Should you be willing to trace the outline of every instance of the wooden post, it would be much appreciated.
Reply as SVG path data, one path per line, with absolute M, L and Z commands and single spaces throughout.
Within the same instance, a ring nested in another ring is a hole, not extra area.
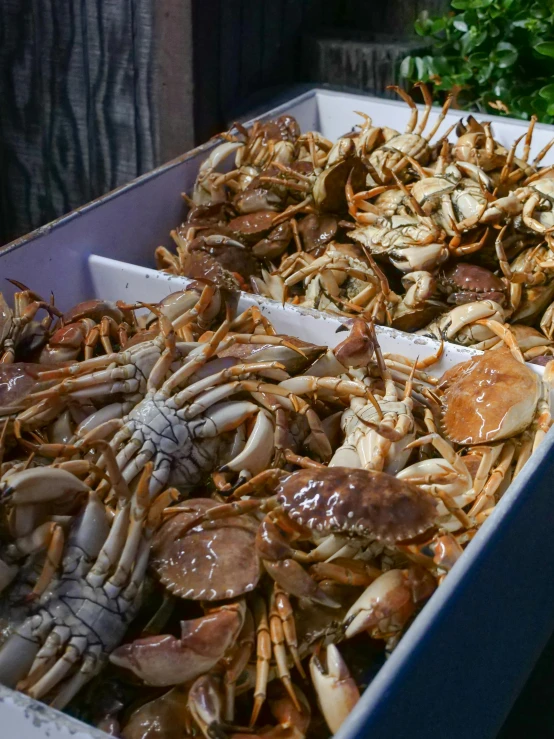
M 2 0 L 0 7 L 0 88 L 3 92 L 0 113 L 0 244 L 103 194 L 184 151 L 192 146 L 192 93 L 191 0 Z

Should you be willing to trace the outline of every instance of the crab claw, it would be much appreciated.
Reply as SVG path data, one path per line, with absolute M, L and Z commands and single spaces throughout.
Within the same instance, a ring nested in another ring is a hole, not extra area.
M 200 618 L 181 622 L 181 639 L 168 635 L 142 638 L 121 646 L 114 650 L 110 656 L 110 661 L 117 666 L 130 670 L 147 684 L 157 686 L 170 686 L 190 681 L 207 672 L 216 665 L 236 639 L 241 629 L 244 618 L 244 609 L 235 604 L 220 609 Z
M 224 726 L 221 719 L 222 713 L 222 702 L 218 683 L 214 677 L 209 675 L 203 675 L 196 680 L 190 689 L 188 699 L 188 708 L 203 734 L 207 739 L 225 739 L 228 735 L 224 730 Z
M 299 563 L 292 559 L 285 559 L 278 561 L 274 561 L 264 560 L 264 565 L 269 575 L 288 593 L 297 597 L 304 597 L 314 601 L 330 608 L 339 608 L 340 604 L 326 594 L 302 567 Z
M 19 505 L 49 502 L 64 496 L 89 491 L 89 487 L 71 473 L 61 468 L 47 467 L 38 467 L 19 471 L 7 476 L 1 493 L 3 497 L 9 497 L 12 504 Z
M 60 468 L 46 467 L 37 467 L 16 472 L 7 476 L 0 489 L 0 498 L 14 507 L 9 522 L 11 537 L 18 538 L 28 536 L 47 519 L 49 513 L 47 503 L 58 501 L 71 503 L 77 496 L 90 491 L 89 487 L 69 471 Z
M 310 672 L 320 707 L 331 733 L 336 733 L 359 699 L 360 695 L 358 688 L 347 667 L 338 649 L 333 643 L 327 647 L 326 656 L 326 665 L 322 662 L 317 654 L 313 654 L 310 663 Z
M 349 336 L 334 348 L 329 350 L 312 364 L 307 372 L 311 376 L 337 376 L 347 372 L 349 368 L 363 367 L 369 365 L 375 350 L 376 339 L 373 326 L 362 319 L 354 319 L 351 325 Z
M 375 638 L 385 639 L 394 634 L 399 633 L 415 611 L 416 603 L 430 596 L 437 585 L 431 575 L 420 568 L 411 568 L 407 570 L 392 569 L 386 572 L 369 585 L 364 592 L 347 613 L 344 620 L 345 634 L 346 638 L 351 638 L 366 629 Z

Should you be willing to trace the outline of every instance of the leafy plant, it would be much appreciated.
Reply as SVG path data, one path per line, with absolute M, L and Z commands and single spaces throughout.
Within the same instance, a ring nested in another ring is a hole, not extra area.
M 405 80 L 432 82 L 435 90 L 453 90 L 457 95 L 458 107 L 488 112 L 492 108 L 501 114 L 527 119 L 534 113 L 544 123 L 554 123 L 554 0 L 451 0 L 452 11 L 442 17 L 431 17 L 424 12 L 416 22 L 415 31 L 430 42 L 429 53 L 424 56 L 408 56 L 401 62 L 400 73 Z

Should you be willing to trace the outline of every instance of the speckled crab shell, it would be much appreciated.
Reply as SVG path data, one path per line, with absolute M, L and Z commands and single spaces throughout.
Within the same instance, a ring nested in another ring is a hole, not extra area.
M 505 301 L 506 286 L 501 278 L 495 275 L 489 270 L 478 265 L 467 263 L 456 263 L 445 268 L 439 275 L 439 289 L 448 296 L 447 302 L 459 304 L 485 299 L 493 300 L 502 305 Z
M 541 391 L 541 381 L 537 374 L 513 357 L 508 347 L 486 352 L 482 355 L 455 367 L 443 376 L 440 385 L 444 387 L 442 424 L 446 435 L 452 442 L 463 445 L 488 443 L 509 438 L 521 432 L 532 423 Z
M 259 523 L 249 515 L 219 520 L 215 528 L 203 529 L 199 526 L 181 534 L 184 526 L 192 517 L 218 505 L 215 501 L 208 499 L 192 499 L 186 502 L 191 512 L 180 512 L 165 522 L 154 535 L 152 543 L 151 567 L 161 582 L 173 595 L 193 600 L 217 601 L 237 597 L 255 589 L 261 574 L 261 566 L 254 542 Z
M 414 538 L 431 527 L 436 519 L 436 504 L 433 497 L 410 484 L 385 473 L 360 469 L 340 467 L 329 467 L 320 469 L 300 470 L 292 474 L 281 483 L 276 492 L 277 501 L 293 521 L 321 533 L 342 532 L 358 536 L 369 537 L 387 543 Z

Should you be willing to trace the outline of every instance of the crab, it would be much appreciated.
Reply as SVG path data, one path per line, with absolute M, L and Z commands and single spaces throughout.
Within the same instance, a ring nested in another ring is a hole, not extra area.
M 359 247 L 331 242 L 327 247 L 323 255 L 315 259 L 299 254 L 293 262 L 295 268 L 292 274 L 289 266 L 283 273 L 285 288 L 290 289 L 302 281 L 306 288 L 305 300 L 301 303 L 307 307 L 317 306 L 321 309 L 336 312 L 365 312 L 370 314 L 374 307 L 378 312 L 382 299 L 382 291 L 383 279 L 359 252 Z
M 83 352 L 85 360 L 92 358 L 99 343 L 106 354 L 113 354 L 112 340 L 116 340 L 120 347 L 125 347 L 131 333 L 136 329 L 136 322 L 133 311 L 120 301 L 116 302 L 99 299 L 95 299 L 79 303 L 61 316 L 60 323 L 40 353 L 39 362 L 44 364 L 60 362 L 75 361 Z
M 523 204 L 521 219 L 524 225 L 533 232 L 548 238 L 554 226 L 554 215 L 553 211 L 554 195 L 554 178 L 552 174 L 552 166 L 538 172 L 527 179 L 523 186 L 514 193 Z
M 415 216 L 394 216 L 388 219 L 374 213 L 365 212 L 362 226 L 359 217 L 357 218 L 359 225 L 349 232 L 349 237 L 366 247 L 373 256 L 386 256 L 392 265 L 402 272 L 409 272 L 417 270 L 430 270 L 444 263 L 449 257 L 448 248 L 444 242 L 444 233 L 430 218 Z
M 52 302 L 47 302 L 39 295 L 19 282 L 10 280 L 20 290 L 14 294 L 14 306 L 13 311 L 9 306 L 0 292 L 0 363 L 13 363 L 19 354 L 37 353 L 48 340 L 50 326 L 54 318 L 62 315 Z M 48 314 L 40 324 L 34 320 L 37 314 L 42 310 Z
M 393 544 L 397 541 L 416 537 L 433 526 L 437 506 L 433 497 L 383 472 L 337 467 L 326 468 L 322 466 L 289 473 L 276 469 L 265 470 L 233 492 L 230 502 L 209 510 L 188 523 L 187 529 L 227 516 L 236 516 L 251 511 L 259 510 L 268 513 L 260 525 L 257 537 L 258 553 L 271 577 L 290 595 L 309 598 L 326 606 L 336 605 L 300 565 L 305 558 L 300 550 L 295 550 L 289 542 L 296 539 L 309 541 L 335 533 Z M 274 490 L 274 495 L 267 497 L 267 487 Z
M 173 595 L 192 600 L 217 601 L 238 597 L 255 589 L 261 575 L 260 562 L 255 550 L 255 537 L 258 526 L 257 521 L 250 516 L 246 515 L 231 519 L 224 519 L 211 529 L 195 528 L 182 535 L 183 525 L 200 513 L 205 513 L 218 504 L 213 500 L 200 498 L 188 500 L 180 507 L 169 509 L 168 513 L 173 514 L 157 531 L 152 542 L 151 568 L 164 586 Z
M 336 451 L 328 467 L 342 466 L 384 471 L 392 475 L 404 467 L 412 451 L 407 447 L 415 438 L 415 420 L 413 416 L 412 377 L 406 383 L 404 393 L 400 398 L 393 378 L 385 363 L 375 336 L 374 337 L 375 351 L 380 374 L 385 386 L 384 397 L 372 397 L 370 402 L 365 398 L 353 397 L 348 408 L 342 415 L 341 423 L 345 436 L 344 442 Z
M 402 175 L 408 164 L 407 156 L 410 156 L 422 164 L 426 164 L 431 156 L 430 142 L 438 130 L 452 102 L 452 97 L 448 96 L 437 119 L 431 129 L 424 135 L 425 130 L 432 107 L 432 97 L 426 85 L 420 82 L 417 86 L 421 89 L 425 103 L 425 111 L 418 122 L 418 110 L 415 103 L 409 94 L 397 86 L 389 86 L 410 106 L 411 114 L 405 132 L 389 138 L 386 143 L 374 150 L 369 157 L 369 162 L 377 174 L 381 184 L 386 183 L 391 180 L 393 174 Z
M 276 413 L 279 408 L 304 414 L 312 432 L 321 437 L 319 419 L 307 403 L 280 385 L 247 378 L 260 372 L 285 370 L 278 362 L 239 362 L 205 369 L 209 359 L 234 344 L 286 347 L 302 355 L 302 350 L 289 343 L 286 338 L 274 335 L 268 321 L 267 334 L 234 333 L 227 338 L 231 322 L 226 320 L 171 373 L 171 367 L 180 356 L 171 323 L 164 317 L 166 324 L 164 341 L 166 346 L 149 372 L 146 382 L 146 393 L 122 416 L 113 414 L 104 419 L 89 423 L 77 440 L 66 449 L 25 442 L 42 454 L 71 454 L 97 439 L 110 439 L 110 447 L 117 455 L 119 467 L 126 481 L 131 482 L 141 471 L 148 460 L 155 459 L 155 468 L 151 482 L 153 495 L 171 479 L 173 484 L 187 488 L 194 486 L 224 463 L 220 471 L 246 479 L 271 463 L 282 429 L 276 425 Z M 33 420 L 34 406 L 15 420 L 21 434 Z M 86 396 L 97 388 L 93 379 L 85 377 L 79 392 Z M 251 419 L 254 423 L 247 441 L 243 439 L 244 424 Z M 245 391 L 253 400 L 228 400 L 230 396 Z M 98 382 L 110 379 L 110 373 L 98 372 Z M 103 469 L 107 461 L 101 454 L 97 464 Z
M 111 651 L 120 643 L 131 620 L 137 612 L 149 551 L 149 541 L 160 511 L 171 499 L 164 495 L 154 503 L 148 496 L 148 479 L 153 467 L 148 464 L 134 494 L 118 479 L 113 481 L 120 493 L 116 516 L 110 516 L 93 490 L 89 491 L 87 504 L 71 530 L 64 553 L 61 577 L 46 591 L 35 612 L 20 625 L 0 648 L 0 683 L 15 686 L 37 700 L 48 695 L 52 706 L 61 709 L 104 665 Z
M 119 666 L 130 669 L 148 684 L 169 686 L 194 679 L 223 661 L 228 663 L 225 676 L 227 712 L 232 717 L 236 684 L 251 655 L 257 631 L 258 653 L 266 656 L 258 664 L 256 712 L 264 701 L 270 658 L 275 654 L 279 677 L 292 696 L 292 685 L 285 655 L 285 641 L 299 666 L 296 638 L 289 597 L 276 586 L 270 600 L 269 623 L 265 603 L 259 598 L 254 599 L 253 617 L 241 601 L 217 606 L 217 602 L 232 600 L 254 590 L 261 576 L 261 567 L 255 544 L 258 522 L 248 514 L 214 521 L 209 529 L 198 526 L 186 527 L 218 505 L 209 499 L 193 499 L 180 506 L 170 508 L 165 512 L 172 517 L 162 525 L 153 539 L 152 569 L 165 587 L 176 597 L 212 603 L 205 616 L 190 622 L 182 622 L 180 639 L 166 635 L 137 640 L 118 649 L 110 659 Z
M 506 283 L 500 278 L 487 269 L 478 265 L 467 263 L 457 263 L 447 266 L 439 272 L 437 280 L 438 291 L 446 296 L 446 302 L 450 304 L 461 305 L 482 300 L 490 300 L 502 306 L 506 301 Z
M 418 270 L 405 274 L 402 278 L 402 284 L 406 291 L 404 295 L 400 298 L 391 293 L 389 296 L 390 326 L 402 331 L 411 332 L 421 328 L 426 325 L 438 315 L 446 310 L 445 304 L 436 299 L 437 293 L 437 280 L 430 272 L 423 270 Z
M 525 365 L 519 355 L 513 356 L 513 348 L 503 347 L 497 350 L 487 352 L 446 372 L 442 379 L 443 392 L 442 397 L 443 408 L 442 423 L 446 435 L 452 442 L 465 446 L 488 444 L 517 436 L 538 420 L 541 426 L 550 426 L 547 392 L 539 376 Z
M 417 334 L 472 347 L 476 349 L 486 349 L 499 343 L 500 339 L 493 329 L 497 323 L 503 324 L 506 314 L 501 305 L 492 300 L 480 300 L 459 305 L 437 318 L 425 328 L 418 330 Z M 492 328 L 487 322 L 495 322 Z
M 476 121 L 474 117 L 469 115 L 465 124 L 462 119 L 456 126 L 456 132 L 459 137 L 452 149 L 452 155 L 456 161 L 476 164 L 485 172 L 500 169 L 506 161 L 506 150 L 494 140 L 489 122 L 482 124 Z
M 498 235 L 495 246 L 501 271 L 509 284 L 509 296 L 512 313 L 511 320 L 515 323 L 524 323 L 531 324 L 541 315 L 551 302 L 554 297 L 554 274 L 552 270 L 551 251 L 544 243 L 524 250 L 510 263 L 506 256 L 503 245 L 504 229 Z

